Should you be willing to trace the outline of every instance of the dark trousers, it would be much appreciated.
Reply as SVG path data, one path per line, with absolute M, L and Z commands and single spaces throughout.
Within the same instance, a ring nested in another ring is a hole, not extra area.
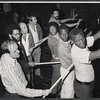
M 90 84 L 83 84 L 79 83 L 75 78 L 74 82 L 74 86 L 75 94 L 77 98 L 93 98 L 93 94 L 94 86 L 94 82 L 93 82 Z

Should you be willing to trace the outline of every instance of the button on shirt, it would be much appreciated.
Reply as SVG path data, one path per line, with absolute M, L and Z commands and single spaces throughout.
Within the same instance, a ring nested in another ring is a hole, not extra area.
M 74 44 L 71 50 L 71 54 L 73 62 L 75 66 L 75 71 L 76 77 L 79 81 L 84 82 L 90 82 L 94 80 L 94 72 L 91 62 L 89 60 L 89 56 L 91 51 L 89 51 L 87 47 L 83 49 L 80 48 L 75 45 Z M 94 38 L 91 36 L 92 37 L 87 37 L 87 45 L 88 47 L 92 46 L 94 42 Z
M 10 57 L 9 54 L 4 54 L 1 56 L 0 65 L 0 73 L 2 81 L 7 91 L 11 93 L 18 93 L 20 95 L 27 97 L 33 97 L 42 96 L 42 90 L 38 90 L 26 88 L 27 84 L 27 82 L 25 78 L 24 74 L 21 68 L 21 67 L 17 61 L 17 60 Z

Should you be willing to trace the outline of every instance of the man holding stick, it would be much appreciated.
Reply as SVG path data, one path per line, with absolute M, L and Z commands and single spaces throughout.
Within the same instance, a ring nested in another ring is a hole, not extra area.
M 73 62 L 75 66 L 75 73 L 76 77 L 74 81 L 74 84 L 75 94 L 77 98 L 93 98 L 94 82 L 94 71 L 92 66 L 91 61 L 96 59 L 99 58 L 100 58 L 100 49 L 95 51 L 89 51 L 89 48 L 87 48 L 93 46 L 94 41 L 100 38 L 100 31 L 99 31 L 95 34 L 92 36 L 90 36 L 88 37 L 86 39 L 82 30 L 77 28 L 75 28 L 71 30 L 69 34 L 70 40 L 71 38 L 71 41 L 73 44 L 71 51 L 71 54 Z
M 65 25 L 61 25 L 59 28 L 59 36 L 60 36 L 58 48 L 59 57 L 61 62 L 61 66 L 60 71 L 62 77 L 63 75 L 67 70 L 72 63 L 71 52 L 71 46 L 68 40 L 69 28 Z M 74 70 L 72 70 L 68 76 L 64 81 L 63 86 L 62 84 L 61 94 L 61 98 L 74 98 L 74 89 L 73 84 L 75 76 L 74 75 Z M 64 77 L 61 78 L 64 79 Z
M 28 97 L 32 98 L 41 96 L 45 95 L 46 97 L 49 93 L 49 90 L 33 89 L 27 88 L 27 87 L 28 82 L 27 81 L 20 65 L 17 60 L 17 58 L 21 57 L 20 56 L 17 43 L 12 40 L 8 40 L 4 41 L 1 45 L 1 50 L 3 54 L 2 55 L 0 61 L 0 74 L 4 87 L 5 85 L 6 91 L 6 98 L 20 98 L 20 96 Z

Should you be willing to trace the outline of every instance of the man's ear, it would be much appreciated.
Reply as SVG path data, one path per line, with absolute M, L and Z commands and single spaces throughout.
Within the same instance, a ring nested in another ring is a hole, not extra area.
M 69 39 L 71 40 L 69 40 L 71 44 L 74 44 L 73 40 Z
M 12 38 L 11 34 L 10 33 L 9 35 L 8 35 L 11 40 Z
M 53 17 L 53 14 L 51 14 L 51 17 Z

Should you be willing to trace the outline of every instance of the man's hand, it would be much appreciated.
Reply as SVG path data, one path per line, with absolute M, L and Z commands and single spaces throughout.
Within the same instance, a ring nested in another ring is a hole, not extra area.
M 44 90 L 43 91 L 43 96 L 48 96 L 49 95 L 51 91 L 48 89 Z
M 28 50 L 30 54 L 31 53 L 33 52 L 33 48 L 31 48 Z
M 68 19 L 73 21 L 77 19 L 75 18 L 79 15 L 77 14 L 75 15 L 73 16 L 75 17 Z
M 77 23 L 76 29 L 77 27 L 78 29 L 78 27 L 80 23 L 83 19 L 80 18 Z
M 28 63 L 30 67 L 34 67 L 35 66 L 35 62 L 28 62 Z

